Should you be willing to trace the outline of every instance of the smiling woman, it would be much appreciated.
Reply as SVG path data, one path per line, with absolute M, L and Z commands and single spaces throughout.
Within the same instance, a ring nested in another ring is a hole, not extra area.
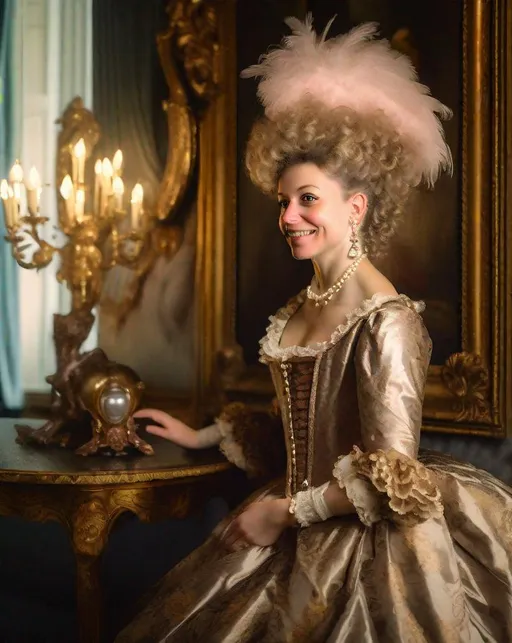
M 441 454 L 423 453 L 419 446 L 423 402 L 432 344 L 421 314 L 426 306 L 398 293 L 364 254 L 376 255 L 389 240 L 407 192 L 422 181 L 433 184 L 442 170 L 451 168 L 451 158 L 438 117 L 448 112 L 418 81 L 409 60 L 392 52 L 387 42 L 375 39 L 375 26 L 364 24 L 340 38 L 326 41 L 326 33 L 316 35 L 309 16 L 304 23 L 290 17 L 291 34 L 246 74 L 261 77 L 258 91 L 266 116 L 253 128 L 246 159 L 252 180 L 264 191 L 280 194 L 280 226 L 295 257 L 313 260 L 316 279 L 274 315 L 260 344 L 260 360 L 269 367 L 277 399 L 276 407 L 264 414 L 235 403 L 224 409 L 214 424 L 197 431 L 151 409 L 140 412 L 161 422 L 160 434 L 181 445 L 199 448 L 218 444 L 228 459 L 251 474 L 262 476 L 269 461 L 276 464 L 269 481 L 220 525 L 211 539 L 167 575 L 144 610 L 116 639 L 117 643 L 209 640 L 213 643 L 294 641 L 323 642 L 359 641 L 447 643 L 454 640 L 507 640 L 512 637 L 512 543 L 506 534 L 512 514 L 512 490 L 488 474 Z

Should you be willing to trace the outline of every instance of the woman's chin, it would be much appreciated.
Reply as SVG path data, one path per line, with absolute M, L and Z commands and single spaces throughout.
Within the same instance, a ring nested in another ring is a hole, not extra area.
M 292 255 L 296 260 L 304 260 L 311 259 L 315 256 L 316 252 L 315 247 L 316 244 L 313 243 L 308 239 L 306 243 L 304 237 L 299 241 L 288 241 Z
M 313 253 L 301 248 L 300 249 L 296 248 L 291 248 L 292 255 L 294 259 L 299 260 L 308 260 L 313 258 L 314 254 L 315 253 Z

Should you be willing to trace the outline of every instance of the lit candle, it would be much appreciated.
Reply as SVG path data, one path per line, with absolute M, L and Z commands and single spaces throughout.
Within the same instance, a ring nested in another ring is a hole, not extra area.
M 101 199 L 102 177 L 102 161 L 98 159 L 95 164 L 94 168 L 95 174 L 94 199 L 94 212 L 96 215 L 101 217 L 104 214 L 101 210 Z
M 29 173 L 28 180 L 24 183 L 27 191 L 27 201 L 28 209 L 31 215 L 36 216 L 39 210 L 39 206 L 41 191 L 41 179 L 35 167 L 32 167 Z
M 105 213 L 110 195 L 112 194 L 112 182 L 113 170 L 111 162 L 108 158 L 104 158 L 102 164 L 102 178 L 101 201 L 101 209 L 102 213 Z
M 14 195 L 16 212 L 18 212 L 20 204 L 21 194 L 21 184 L 23 180 L 23 170 L 18 160 L 12 167 L 9 174 L 9 181 L 11 182 L 13 194 Z
M 124 188 L 124 184 L 122 180 L 119 176 L 116 176 L 113 181 L 114 205 L 116 211 L 122 211 L 123 203 Z
M 8 186 L 8 198 L 11 226 L 17 226 L 18 222 L 19 214 L 19 201 L 16 200 L 14 192 L 11 186 Z
M 77 223 L 83 223 L 84 214 L 85 198 L 85 194 L 84 190 L 79 188 L 76 192 L 75 201 L 75 211 L 76 219 Z
M 134 187 L 132 191 L 131 198 L 131 220 L 132 228 L 135 229 L 139 228 L 140 218 L 142 213 L 143 193 L 143 188 L 138 182 Z
M 68 219 L 68 223 L 72 225 L 74 221 L 74 208 L 73 191 L 74 191 L 72 179 L 69 175 L 66 175 L 61 185 L 60 190 L 61 195 L 65 201 L 66 207 L 66 211 Z
M 23 180 L 23 170 L 18 160 L 12 167 L 9 173 L 9 181 L 12 183 L 21 183 Z
M 123 159 L 123 155 L 121 150 L 117 150 L 113 158 L 112 167 L 113 165 L 114 176 L 119 176 L 122 167 Z
M 76 166 L 77 180 L 79 185 L 83 185 L 84 183 L 85 164 L 86 150 L 85 143 L 82 137 L 75 146 L 74 149 L 74 155 L 76 159 Z
M 4 215 L 5 223 L 7 228 L 13 227 L 14 223 L 13 216 L 13 207 L 12 190 L 8 184 L 6 180 L 2 180 L 0 184 L 0 196 L 3 202 Z

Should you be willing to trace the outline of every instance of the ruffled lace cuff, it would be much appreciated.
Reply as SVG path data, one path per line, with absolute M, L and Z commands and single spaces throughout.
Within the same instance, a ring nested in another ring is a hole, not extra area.
M 384 518 L 390 519 L 397 523 L 410 526 L 423 522 L 431 518 L 442 517 L 443 511 L 440 491 L 432 480 L 429 470 L 417 461 L 406 456 L 393 449 L 364 453 L 356 445 L 351 453 L 338 459 L 333 470 L 333 475 L 340 487 L 346 491 L 348 498 L 355 508 L 362 523 L 368 526 Z
M 242 445 L 237 442 L 233 436 L 234 428 L 233 423 L 225 420 L 221 418 L 216 419 L 216 425 L 220 431 L 221 439 L 219 446 L 220 450 L 229 461 L 237 467 L 243 470 L 247 470 L 247 463 L 243 453 Z
M 319 487 L 311 487 L 305 491 L 300 491 L 291 498 L 289 510 L 290 514 L 294 515 L 298 523 L 302 527 L 307 527 L 314 523 L 327 520 L 334 515 L 325 501 L 324 494 L 330 483 L 328 482 Z
M 215 423 L 220 432 L 221 438 L 219 446 L 221 451 L 229 461 L 252 477 L 259 477 L 279 475 L 284 469 L 286 465 L 286 457 L 281 420 L 276 409 L 266 412 L 252 410 L 242 403 L 232 403 L 225 407 Z

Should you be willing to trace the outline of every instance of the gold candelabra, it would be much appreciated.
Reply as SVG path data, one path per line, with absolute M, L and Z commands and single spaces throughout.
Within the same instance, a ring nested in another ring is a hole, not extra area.
M 127 367 L 110 362 L 100 348 L 83 354 L 79 349 L 91 331 L 94 320 L 93 310 L 100 300 L 104 274 L 116 265 L 135 269 L 150 249 L 153 224 L 143 207 L 144 196 L 142 186 L 138 183 L 132 188 L 129 211 L 125 207 L 125 187 L 122 176 L 123 154 L 119 149 L 112 159 L 96 160 L 93 181 L 86 182 L 86 165 L 92 150 L 87 148 L 84 137 L 66 146 L 67 157 L 59 159 L 68 172 L 60 185 L 57 229 L 65 239 L 59 246 L 45 240 L 45 228 L 50 219 L 40 213 L 42 185 L 37 168 L 31 168 L 26 179 L 24 170 L 17 160 L 7 178 L 0 182 L 0 195 L 2 200 L 7 234 L 4 239 L 11 244 L 13 257 L 22 268 L 41 270 L 50 264 L 57 254 L 60 260 L 57 275 L 58 282 L 65 283 L 71 294 L 71 311 L 66 315 L 54 314 L 54 338 L 58 370 L 45 380 L 52 385 L 52 418 L 38 429 L 18 425 L 18 441 L 45 444 L 56 442 L 64 446 L 76 444 L 77 427 L 83 418 L 90 434 L 90 417 L 83 412 L 93 415 L 93 437 L 77 451 L 83 455 L 103 449 L 120 454 L 129 444 L 145 453 L 152 453 L 152 448 L 136 435 L 132 414 L 140 400 L 143 384 L 135 373 Z M 79 119 L 92 120 L 92 114 L 76 103 L 70 110 L 72 123 Z M 58 433 L 65 427 L 70 428 L 73 435 Z M 92 148 L 98 138 L 93 136 L 91 142 Z
M 12 255 L 22 268 L 39 270 L 50 264 L 56 254 L 60 256 L 60 263 L 57 279 L 68 286 L 72 296 L 72 311 L 91 311 L 98 303 L 101 295 L 104 273 L 117 265 L 135 268 L 147 242 L 151 224 L 143 209 L 143 188 L 138 182 L 131 191 L 130 212 L 124 210 L 124 196 L 125 188 L 122 176 L 123 154 L 119 149 L 112 159 L 97 160 L 94 167 L 94 185 L 92 191 L 85 181 L 86 147 L 83 137 L 74 146 L 70 154 L 72 173 L 66 175 L 60 187 L 60 196 L 66 205 L 64 209 L 59 208 L 58 229 L 67 239 L 59 248 L 45 240 L 40 230 L 50 219 L 40 214 L 41 181 L 38 171 L 33 166 L 24 182 L 24 172 L 18 160 L 12 167 L 8 179 L 0 182 L 0 195 L 3 201 L 5 222 L 7 231 L 6 240 L 12 244 Z M 26 201 L 27 213 L 22 215 L 22 201 Z M 32 259 L 26 259 L 26 254 L 32 250 Z

